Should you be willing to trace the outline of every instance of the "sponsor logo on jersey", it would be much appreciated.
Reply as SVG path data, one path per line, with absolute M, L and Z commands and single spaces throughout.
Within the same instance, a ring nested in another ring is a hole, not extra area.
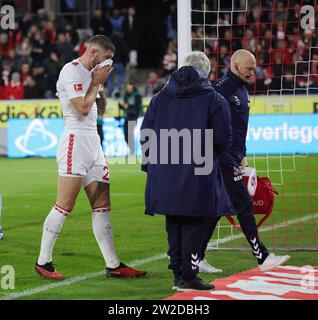
M 217 81 L 215 85 L 219 87 L 223 85 L 228 79 L 228 78 L 229 77 L 225 76 L 223 77 Z
M 241 103 L 239 97 L 237 96 L 233 96 L 233 99 L 236 106 L 240 106 Z
M 242 173 L 240 169 L 236 167 L 233 167 L 234 171 L 233 172 L 234 177 L 234 181 L 237 181 L 242 180 Z

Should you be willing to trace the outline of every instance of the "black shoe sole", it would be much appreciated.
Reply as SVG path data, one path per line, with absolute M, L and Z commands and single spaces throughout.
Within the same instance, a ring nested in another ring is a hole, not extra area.
M 142 278 L 146 276 L 147 274 L 147 273 L 132 277 L 128 277 L 119 275 L 115 275 L 107 274 L 106 272 L 106 277 L 109 278 L 114 278 L 127 279 L 131 279 Z
M 202 292 L 215 291 L 215 288 L 207 289 L 198 289 L 182 288 L 178 287 L 176 290 L 178 291 L 176 292 L 190 292 L 194 291 L 198 292 Z

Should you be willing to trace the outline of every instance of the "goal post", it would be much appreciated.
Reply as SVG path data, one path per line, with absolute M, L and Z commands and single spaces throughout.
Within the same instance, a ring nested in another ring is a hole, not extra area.
M 249 127 L 247 142 L 247 155 L 250 167 L 255 167 L 260 177 L 268 177 L 279 194 L 275 198 L 273 212 L 259 229 L 261 238 L 269 248 L 276 250 L 318 250 L 318 35 L 316 30 L 303 30 L 301 26 L 302 13 L 301 8 L 310 3 L 317 8 L 317 0 L 198 0 L 178 0 L 178 63 L 180 67 L 184 56 L 190 51 L 198 50 L 206 53 L 211 63 L 211 73 L 209 79 L 213 81 L 223 76 L 229 68 L 231 54 L 238 49 L 244 48 L 250 50 L 255 56 L 257 61 L 256 82 L 249 90 L 251 105 Z M 238 250 L 250 250 L 241 231 L 236 230 L 226 219 L 222 217 L 209 245 L 209 249 Z M 261 215 L 255 215 L 257 222 L 261 219 Z M 317 26 L 318 12 L 315 17 Z
M 191 43 L 191 0 L 177 0 L 177 27 L 178 33 L 177 31 L 178 38 L 177 36 L 178 42 L 178 68 L 182 67 L 181 66 L 185 56 L 192 50 Z

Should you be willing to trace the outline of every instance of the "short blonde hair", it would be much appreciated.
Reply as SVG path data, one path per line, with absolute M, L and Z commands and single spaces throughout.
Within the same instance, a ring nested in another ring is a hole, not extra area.
M 111 40 L 107 37 L 99 34 L 100 35 L 95 35 L 89 39 L 89 45 L 98 45 L 104 49 L 105 51 L 109 50 L 113 52 L 115 52 L 115 47 Z

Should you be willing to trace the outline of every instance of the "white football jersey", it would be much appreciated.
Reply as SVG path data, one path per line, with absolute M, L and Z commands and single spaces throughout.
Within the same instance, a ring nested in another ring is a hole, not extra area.
M 57 95 L 60 100 L 64 121 L 65 129 L 85 129 L 83 130 L 91 129 L 96 130 L 97 114 L 97 106 L 95 102 L 87 116 L 83 116 L 78 113 L 71 103 L 70 100 L 77 97 L 84 97 L 88 91 L 91 81 L 91 72 L 82 65 L 78 59 L 76 59 L 65 65 L 60 72 L 56 87 L 57 89 Z

